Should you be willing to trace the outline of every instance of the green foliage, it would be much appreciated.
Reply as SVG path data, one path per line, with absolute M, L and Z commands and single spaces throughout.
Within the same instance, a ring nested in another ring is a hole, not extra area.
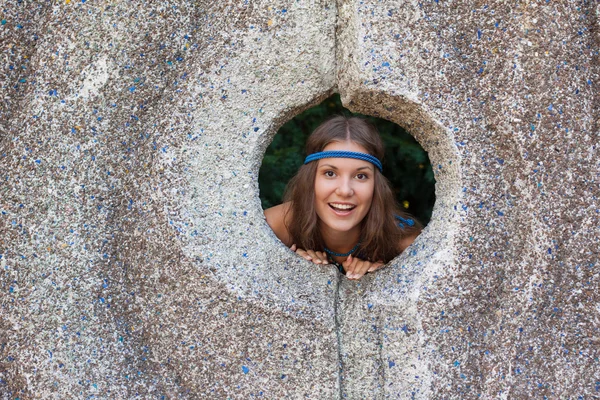
M 398 125 L 383 119 L 363 115 L 377 128 L 386 146 L 386 153 L 383 162 L 384 174 L 390 181 L 399 204 L 424 224 L 429 222 L 435 198 L 434 188 L 435 182 L 433 172 L 427 154 L 414 138 Z M 302 113 L 282 126 L 266 152 L 259 176 L 260 195 L 263 208 L 265 209 L 281 203 L 286 184 L 302 164 L 305 157 L 304 145 L 308 137 L 324 120 L 334 114 L 355 115 L 342 106 L 339 95 L 335 94 L 318 105 Z

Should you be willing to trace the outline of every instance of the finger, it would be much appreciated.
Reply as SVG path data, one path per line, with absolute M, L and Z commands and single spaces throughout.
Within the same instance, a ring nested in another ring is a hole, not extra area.
M 351 264 L 352 264 L 353 260 L 352 254 L 351 256 L 350 254 L 344 262 L 342 262 L 342 265 L 346 271 L 347 271 Z
M 367 271 L 370 265 L 370 263 L 365 261 L 360 260 L 355 263 L 352 270 L 347 276 L 349 279 L 354 280 L 360 279 Z
M 313 263 L 318 264 L 322 264 L 322 260 L 321 259 L 316 253 L 314 250 L 307 250 L 308 254 L 311 256 Z
M 322 263 L 323 264 L 328 264 L 328 258 L 326 252 L 316 251 L 316 255 L 318 256 Z
M 329 264 L 328 256 L 327 255 L 325 252 L 321 252 L 317 251 L 316 253 L 322 261 L 323 264 Z
M 372 264 L 370 268 L 369 268 L 367 272 L 373 272 L 379 269 L 386 264 L 383 263 L 383 261 L 379 261 L 377 262 Z
M 347 267 L 345 267 L 346 272 L 346 276 L 350 279 L 356 279 L 355 275 L 359 266 L 363 261 L 357 258 L 353 258 L 350 263 Z
M 297 248 L 296 253 L 304 258 L 309 261 L 312 261 L 312 257 L 304 250 L 302 249 L 298 249 Z
M 296 244 L 294 244 L 290 247 L 290 251 L 291 250 L 295 252 L 297 248 Z

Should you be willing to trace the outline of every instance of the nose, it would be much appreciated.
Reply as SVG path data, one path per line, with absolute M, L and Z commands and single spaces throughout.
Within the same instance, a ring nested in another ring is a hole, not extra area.
M 354 189 L 353 191 L 351 180 L 349 179 L 341 179 L 338 186 L 336 190 L 336 194 L 340 196 L 347 197 L 351 197 L 354 193 Z

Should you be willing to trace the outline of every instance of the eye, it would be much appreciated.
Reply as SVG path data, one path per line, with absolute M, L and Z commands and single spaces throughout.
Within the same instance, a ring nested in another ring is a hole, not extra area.
M 356 178 L 360 180 L 365 180 L 369 178 L 367 174 L 363 173 L 360 173 L 356 175 Z
M 335 175 L 334 171 L 328 170 L 326 171 L 325 171 L 324 175 L 327 177 L 334 177 Z

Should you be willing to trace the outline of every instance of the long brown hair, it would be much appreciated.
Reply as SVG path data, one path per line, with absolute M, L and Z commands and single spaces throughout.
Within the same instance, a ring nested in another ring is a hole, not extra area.
M 371 207 L 361 223 L 361 243 L 356 253 L 361 257 L 373 261 L 389 261 L 401 252 L 399 245 L 402 238 L 415 235 L 422 229 L 416 220 L 413 226 L 400 227 L 395 216 L 414 219 L 401 210 L 397 205 L 388 180 L 375 168 L 375 180 L 373 197 Z M 315 208 L 315 196 L 314 187 L 318 162 L 311 162 L 301 166 L 298 172 L 289 182 L 283 200 L 292 202 L 285 217 L 285 223 L 292 240 L 299 248 L 322 251 L 325 246 L 319 227 L 317 214 Z M 306 145 L 306 155 L 322 151 L 329 143 L 351 141 L 361 146 L 370 154 L 382 161 L 384 154 L 384 145 L 376 129 L 364 119 L 356 117 L 335 116 L 322 124 L 309 136 Z

